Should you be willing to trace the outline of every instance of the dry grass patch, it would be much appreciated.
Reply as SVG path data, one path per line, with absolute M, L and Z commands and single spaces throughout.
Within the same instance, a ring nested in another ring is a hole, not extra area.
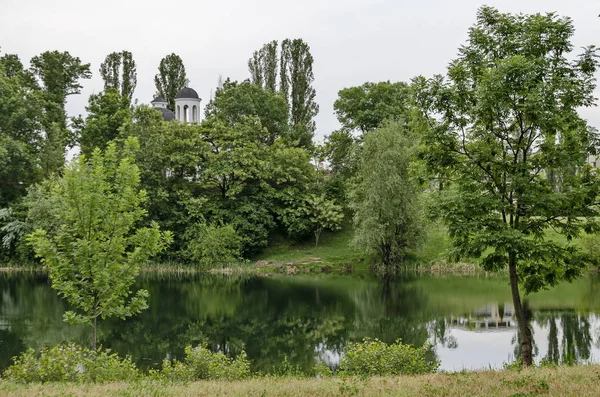
M 185 384 L 172 384 L 146 380 L 132 383 L 113 383 L 100 385 L 51 384 L 23 386 L 0 381 L 0 395 L 23 396 L 96 396 L 100 397 L 119 396 L 305 396 L 457 396 L 495 396 L 504 397 L 547 396 L 576 396 L 580 397 L 600 395 L 600 365 L 585 366 L 533 369 L 518 371 L 463 372 L 459 373 L 361 379 L 357 377 L 348 378 L 308 379 L 266 377 L 236 382 L 220 381 L 193 382 Z

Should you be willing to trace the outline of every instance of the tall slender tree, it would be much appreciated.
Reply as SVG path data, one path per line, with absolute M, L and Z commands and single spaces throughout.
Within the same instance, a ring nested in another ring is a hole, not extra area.
M 277 91 L 278 59 L 278 42 L 275 40 L 266 44 L 259 50 L 254 52 L 253 57 L 248 61 L 248 65 L 251 76 L 251 81 L 255 84 L 260 86 L 273 92 Z
M 167 107 L 173 111 L 175 108 L 175 97 L 180 90 L 185 87 L 188 81 L 186 75 L 185 67 L 181 58 L 177 54 L 172 53 L 161 60 L 159 67 L 159 73 L 155 77 L 155 86 L 158 94 L 165 99 L 168 103 Z
M 284 97 L 290 108 L 289 120 L 290 132 L 289 137 L 291 142 L 300 147 L 312 148 L 312 138 L 316 128 L 314 117 L 318 114 L 319 108 L 315 100 L 316 92 L 313 86 L 314 76 L 312 69 L 313 61 L 309 46 L 301 39 L 286 39 L 281 44 L 281 49 L 278 60 L 278 41 L 273 41 L 266 44 L 249 59 L 248 65 L 251 76 L 251 81 L 255 84 L 272 91 L 277 91 L 277 76 L 279 72 L 279 86 L 278 90 Z
M 133 94 L 137 85 L 137 75 L 136 64 L 130 51 L 122 51 L 120 52 L 114 52 L 106 56 L 105 61 L 101 64 L 100 73 L 104 81 L 104 86 L 105 90 L 111 88 L 119 90 L 122 97 L 131 102 Z
M 316 92 L 313 86 L 314 76 L 312 68 L 313 64 L 313 58 L 310 52 L 310 47 L 301 39 L 287 39 L 282 42 L 281 51 L 281 60 L 280 65 L 281 73 L 280 90 L 289 103 L 290 109 L 290 126 L 293 132 L 293 138 L 299 146 L 308 147 L 312 147 L 312 139 L 316 127 L 314 118 L 318 113 L 319 109 L 318 105 L 315 101 Z
M 64 163 L 65 148 L 74 143 L 72 135 L 67 128 L 67 116 L 65 108 L 67 96 L 79 94 L 82 87 L 80 83 L 81 79 L 91 79 L 90 64 L 83 64 L 80 59 L 71 55 L 67 52 L 47 51 L 31 59 L 31 73 L 37 78 L 42 90 L 43 105 L 44 111 L 42 119 L 42 123 L 45 135 L 41 153 L 45 177 L 58 172 Z

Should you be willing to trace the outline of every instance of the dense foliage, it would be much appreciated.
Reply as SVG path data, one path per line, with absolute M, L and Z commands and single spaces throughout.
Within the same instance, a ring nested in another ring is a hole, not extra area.
M 384 376 L 410 374 L 410 375 L 432 373 L 436 371 L 439 366 L 439 361 L 431 361 L 426 357 L 431 346 L 426 344 L 418 348 L 404 344 L 399 340 L 391 344 L 387 344 L 377 339 L 373 340 L 365 339 L 362 343 L 352 343 L 340 361 L 339 373 L 347 375 L 374 376 Z
M 246 355 L 243 350 L 235 359 L 227 357 L 223 352 L 211 352 L 206 345 L 201 345 L 194 348 L 187 346 L 185 350 L 185 358 L 184 362 L 167 360 L 163 360 L 163 366 L 161 371 L 152 371 L 151 376 L 159 379 L 173 381 L 187 381 L 210 380 L 218 379 L 231 381 L 244 379 L 250 376 L 250 362 L 246 359 Z
M 249 81 L 224 80 L 206 106 L 204 121 L 197 124 L 164 122 L 160 111 L 130 102 L 138 79 L 133 55 L 126 51 L 110 53 L 100 67 L 105 90 L 90 97 L 86 117 L 69 118 L 64 108 L 68 96 L 79 94 L 82 80 L 91 78 L 90 65 L 67 52 L 47 51 L 32 58 L 28 69 L 14 53 L 0 57 L 0 259 L 23 261 L 33 256 L 23 242 L 26 235 L 38 229 L 31 241 L 50 269 L 59 269 L 56 285 L 89 320 L 98 316 L 98 294 L 79 284 L 75 294 L 72 284 L 82 272 L 92 272 L 100 285 L 119 272 L 116 301 L 108 298 L 105 315 L 125 316 L 142 308 L 141 300 L 129 311 L 124 294 L 144 257 L 135 257 L 135 248 L 149 243 L 162 259 L 191 262 L 202 270 L 253 257 L 282 236 L 296 243 L 313 237 L 318 245 L 322 230 L 340 230 L 343 219 L 354 219 L 355 245 L 387 269 L 397 269 L 422 238 L 424 202 L 434 202 L 430 214 L 443 219 L 453 244 L 452 258 L 479 259 L 487 271 L 508 268 L 525 364 L 531 363 L 531 340 L 519 291 L 532 292 L 578 276 L 598 253 L 545 237 L 551 229 L 569 241 L 600 232 L 597 207 L 600 188 L 596 169 L 585 164 L 588 155 L 597 155 L 598 135 L 577 113 L 580 108 L 594 105 L 595 75 L 598 64 L 596 48 L 587 46 L 578 56 L 572 55 L 573 21 L 553 14 L 511 15 L 483 6 L 457 59 L 451 62 L 446 76 L 419 77 L 407 82 L 370 82 L 340 90 L 333 107 L 341 126 L 318 145 L 313 141 L 318 110 L 314 85 L 313 58 L 308 43 L 301 39 L 268 42 L 248 60 Z M 154 84 L 173 110 L 175 96 L 188 82 L 181 57 L 172 53 L 161 60 Z M 159 228 L 174 235 L 169 249 L 158 243 Z M 82 156 L 65 166 L 66 149 L 78 147 Z M 109 270 L 97 266 L 98 257 L 109 257 Z M 113 233 L 121 239 L 113 245 Z
M 140 378 L 141 374 L 129 357 L 122 359 L 116 354 L 106 350 L 92 350 L 73 344 L 60 344 L 50 348 L 43 347 L 37 354 L 34 349 L 30 349 L 14 359 L 14 363 L 4 372 L 3 377 L 16 383 L 76 382 L 93 383 L 98 383 L 135 380 Z
M 14 363 L 4 372 L 3 377 L 16 383 L 76 382 L 99 383 L 136 380 L 144 377 L 129 357 L 122 359 L 108 350 L 89 350 L 75 344 L 60 344 L 52 348 L 43 347 L 38 354 L 34 349 L 29 349 L 14 359 Z M 360 376 L 364 377 L 435 373 L 440 362 L 428 358 L 431 346 L 426 344 L 418 348 L 404 344 L 399 340 L 390 344 L 377 340 L 366 339 L 359 343 L 352 343 L 344 353 L 336 374 L 343 376 Z M 186 346 L 184 361 L 164 359 L 160 370 L 151 369 L 148 374 L 149 378 L 172 382 L 182 382 L 208 380 L 225 380 L 232 381 L 246 379 L 252 375 L 251 364 L 243 350 L 234 358 L 229 357 L 220 351 L 211 351 L 205 343 L 196 347 Z M 279 365 L 279 374 L 284 375 L 304 376 L 309 375 L 298 368 L 291 368 L 285 358 Z M 330 376 L 334 373 L 322 361 L 312 370 L 322 375 Z

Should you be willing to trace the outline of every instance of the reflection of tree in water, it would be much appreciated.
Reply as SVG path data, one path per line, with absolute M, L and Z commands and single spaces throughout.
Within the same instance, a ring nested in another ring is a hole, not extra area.
M 329 276 L 325 278 L 296 276 L 292 278 L 220 277 L 155 277 L 142 278 L 137 286 L 150 290 L 149 309 L 126 321 L 102 321 L 99 329 L 100 343 L 124 355 L 129 354 L 141 367 L 158 366 L 166 356 L 182 358 L 185 345 L 206 343 L 213 349 L 235 355 L 245 349 L 257 370 L 270 371 L 287 357 L 289 362 L 306 370 L 313 367 L 316 356 L 327 358 L 329 363 L 335 364 L 349 341 L 360 341 L 363 337 L 378 338 L 389 343 L 401 338 L 406 343 L 418 346 L 430 339 L 449 348 L 457 348 L 457 341 L 449 333 L 448 317 L 466 313 L 466 317 L 480 322 L 510 315 L 502 303 L 481 309 L 481 293 L 469 295 L 465 305 L 446 301 L 446 295 L 454 291 L 454 285 L 443 290 L 444 296 L 439 295 L 440 283 L 424 279 L 379 281 Z M 90 333 L 89 327 L 78 327 L 61 322 L 66 305 L 50 287 L 45 277 L 31 277 L 21 274 L 17 277 L 0 276 L 0 331 L 0 354 L 3 358 L 17 353 L 27 346 L 36 348 L 72 340 L 86 344 Z M 533 319 L 549 330 L 549 359 L 555 362 L 567 362 L 590 359 L 591 338 L 589 317 L 568 311 L 554 312 L 536 311 Z M 526 304 L 528 319 L 533 316 Z M 463 286 L 465 281 L 461 279 L 456 288 Z
M 531 323 L 533 318 L 533 313 L 529 306 L 529 302 L 526 298 L 523 301 L 523 308 L 524 316 L 527 322 L 527 325 L 531 333 L 533 346 L 532 347 L 532 358 L 534 359 L 538 356 L 539 352 L 539 348 L 535 340 L 535 335 L 534 330 Z M 521 356 L 521 347 L 520 332 L 516 332 L 511 341 L 514 346 L 514 351 L 513 349 L 515 359 L 519 359 Z
M 548 353 L 544 358 L 549 361 L 558 364 L 575 364 L 590 359 L 592 342 L 591 327 L 588 316 L 581 315 L 573 311 L 563 311 L 557 312 L 549 311 L 541 312 L 536 314 L 536 319 L 540 324 L 548 327 Z M 562 331 L 562 338 L 559 339 L 559 331 Z
M 218 277 L 204 277 L 176 283 L 148 282 L 142 286 L 150 291 L 150 309 L 127 321 L 109 323 L 100 337 L 103 344 L 123 354 L 131 354 L 142 366 L 158 365 L 168 352 L 172 356 L 181 357 L 186 344 L 208 343 L 211 349 L 234 355 L 245 349 L 256 370 L 270 371 L 278 367 L 286 357 L 291 364 L 306 370 L 313 368 L 316 356 L 339 357 L 349 341 L 360 341 L 363 337 L 378 338 L 389 343 L 401 338 L 406 343 L 421 345 L 427 340 L 427 320 L 424 309 L 425 295 L 420 289 L 397 282 L 389 284 L 348 279 L 256 278 L 235 280 Z
M 42 274 L 17 272 L 19 273 L 8 273 L 0 275 L 0 372 L 12 362 L 12 357 L 18 355 L 28 347 L 38 349 L 43 346 L 52 346 L 62 342 L 73 341 L 83 344 L 87 344 L 91 335 L 89 327 L 77 326 L 66 324 L 62 321 L 62 315 L 66 308 L 65 304 L 50 287 L 46 276 Z

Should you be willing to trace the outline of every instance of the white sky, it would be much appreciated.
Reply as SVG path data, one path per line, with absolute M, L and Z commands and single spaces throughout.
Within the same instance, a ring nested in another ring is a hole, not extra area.
M 490 0 L 486 2 L 471 0 L 369 0 L 184 0 L 176 1 L 161 0 L 0 0 L 0 44 L 2 53 L 17 53 L 25 64 L 33 56 L 47 50 L 67 51 L 92 65 L 93 78 L 83 83 L 82 95 L 70 97 L 67 109 L 70 115 L 82 114 L 90 94 L 104 88 L 97 69 L 105 56 L 112 51 L 129 50 L 137 63 L 138 84 L 134 97 L 147 104 L 155 91 L 153 81 L 160 59 L 173 51 L 182 57 L 191 83 L 206 104 L 220 76 L 241 80 L 248 77 L 247 60 L 253 52 L 269 40 L 300 37 L 308 42 L 315 60 L 314 69 L 317 100 L 320 106 L 316 136 L 318 140 L 339 126 L 333 112 L 333 104 L 340 89 L 370 81 L 405 81 L 416 75 L 430 76 L 437 73 L 444 73 L 447 63 L 456 56 L 458 47 L 465 42 L 468 28 L 474 23 L 477 8 L 484 4 L 494 6 L 505 12 L 522 12 L 527 13 L 553 11 L 572 17 L 576 26 L 575 47 L 600 43 L 600 2 L 589 0 Z M 583 110 L 582 114 L 596 127 L 600 127 L 600 114 L 597 108 Z

